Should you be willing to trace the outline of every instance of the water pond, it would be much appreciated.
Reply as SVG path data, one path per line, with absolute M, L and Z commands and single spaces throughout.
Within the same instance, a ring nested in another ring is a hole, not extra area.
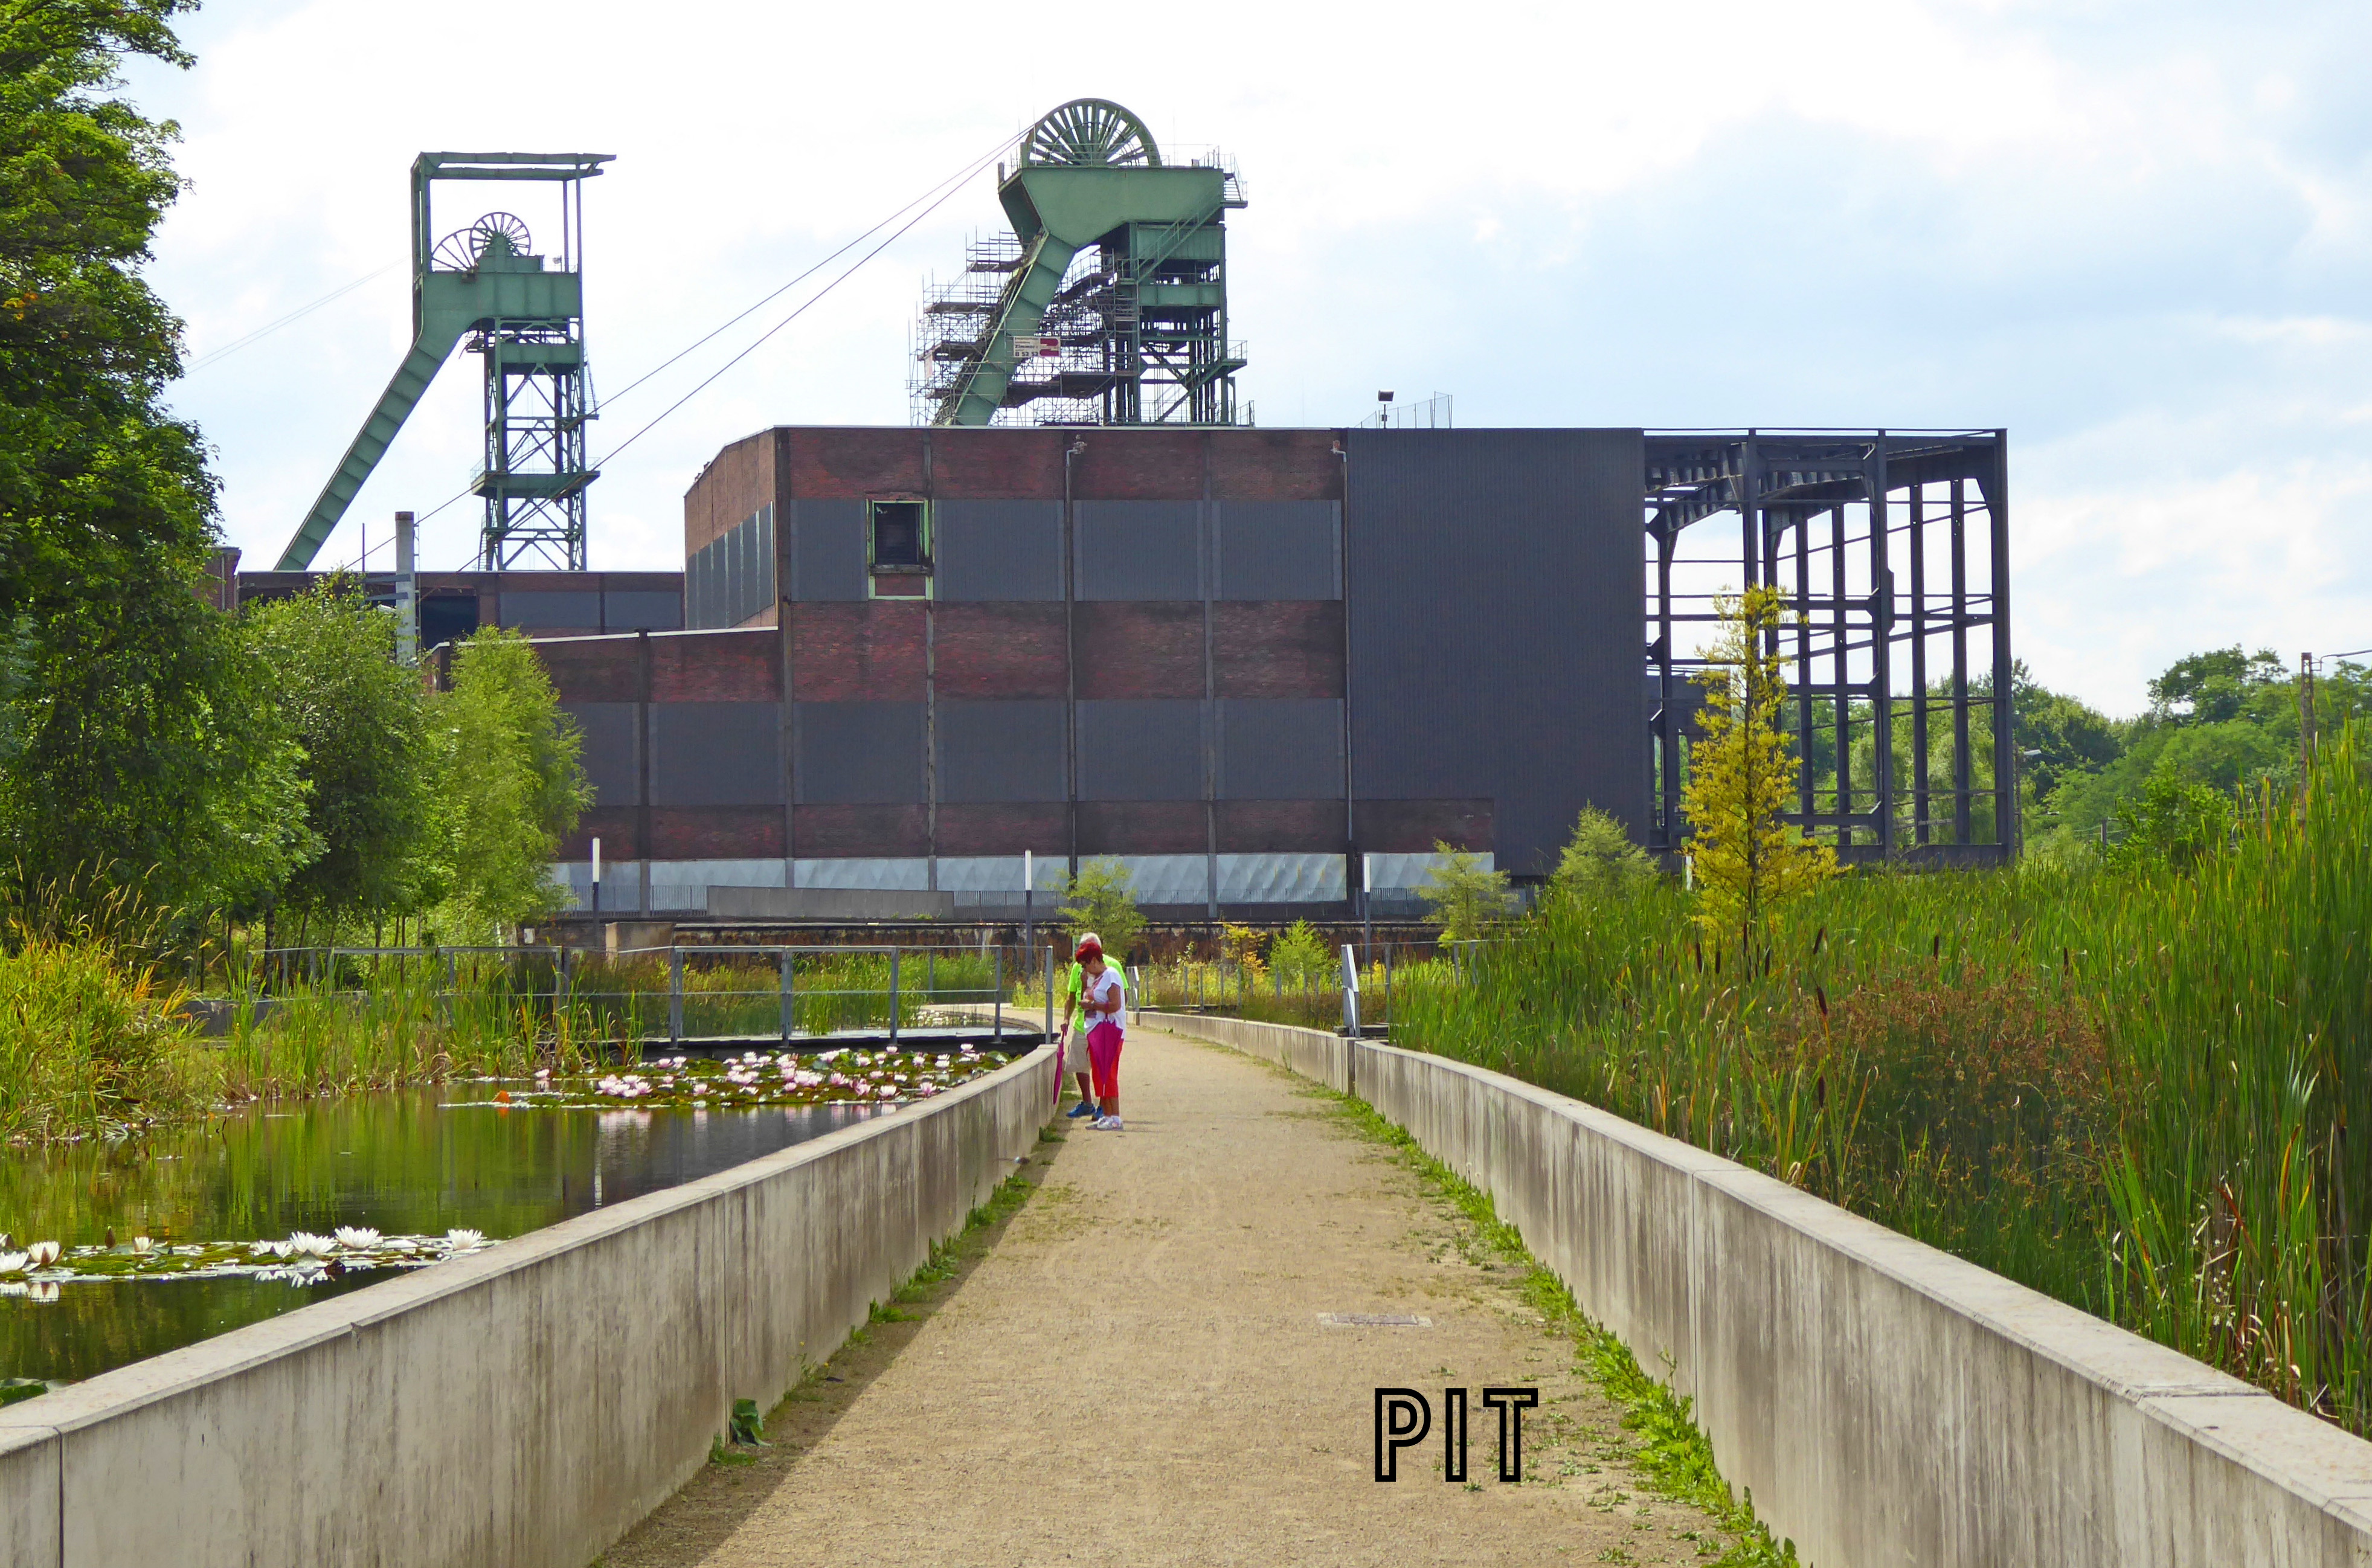
M 868 1118 L 893 1112 L 1004 1063 L 995 1053 L 874 1049 L 792 1057 L 756 1052 L 727 1063 L 681 1058 L 587 1077 L 463 1081 L 308 1101 L 256 1104 L 119 1144 L 93 1142 L 0 1156 L 0 1378 L 72 1382 L 600 1207 L 703 1177 Z M 0 1396 L 39 1391 L 20 1383 Z

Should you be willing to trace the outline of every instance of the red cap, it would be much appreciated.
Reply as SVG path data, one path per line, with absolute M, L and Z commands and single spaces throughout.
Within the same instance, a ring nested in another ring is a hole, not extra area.
M 1083 962 L 1090 957 L 1101 958 L 1103 951 L 1099 943 L 1090 937 L 1079 943 L 1075 953 L 1075 961 Z

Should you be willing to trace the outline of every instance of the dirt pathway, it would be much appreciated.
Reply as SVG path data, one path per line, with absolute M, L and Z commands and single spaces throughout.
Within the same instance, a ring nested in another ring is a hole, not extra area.
M 1263 1063 L 1145 1028 L 1130 1033 L 1123 1133 L 1076 1131 L 1051 1144 L 1041 1184 L 920 1322 L 879 1324 L 769 1423 L 778 1446 L 748 1468 L 713 1467 L 602 1561 L 611 1568 L 746 1568 L 779 1564 L 1157 1564 L 1695 1562 L 1727 1546 L 1704 1515 L 1642 1494 L 1618 1455 L 1618 1415 L 1515 1292 L 1515 1272 L 1481 1256 L 1467 1222 L 1428 1193 L 1398 1156 L 1359 1134 L 1331 1102 Z M 1423 1388 L 1435 1406 L 1434 1437 L 1402 1453 L 1396 1485 L 1373 1481 L 1373 1389 L 1381 1385 Z M 1525 1419 L 1521 1485 L 1495 1481 L 1496 1416 L 1478 1405 L 1483 1385 L 1537 1386 L 1542 1406 Z M 1471 1388 L 1470 1484 L 1441 1480 L 1444 1387 Z M 1331 1327 L 1328 1313 L 1424 1318 L 1426 1327 Z

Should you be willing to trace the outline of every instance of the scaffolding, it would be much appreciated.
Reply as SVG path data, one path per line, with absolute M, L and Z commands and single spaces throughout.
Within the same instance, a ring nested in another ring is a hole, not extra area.
M 1021 163 L 999 176 L 999 199 L 1016 225 L 1011 232 L 971 241 L 962 273 L 929 286 L 913 341 L 915 370 L 909 388 L 917 424 L 1233 424 L 1240 422 L 1233 375 L 1247 363 L 1245 345 L 1227 337 L 1224 214 L 1246 204 L 1240 180 L 1222 156 L 1201 152 L 1182 163 L 1164 163 L 1151 137 L 1126 110 L 1099 100 L 1079 100 L 1048 114 L 1024 139 Z
M 1777 587 L 1788 612 L 1764 645 L 1783 657 L 1790 680 L 1787 714 L 1800 768 L 1795 823 L 1837 848 L 1841 860 L 1992 864 L 2016 855 L 2019 818 L 2007 569 L 2006 432 L 1750 431 L 1648 434 L 1645 481 L 1652 849 L 1677 853 L 1688 830 L 1680 805 L 1702 641 L 1718 618 L 1717 599 L 1748 585 Z M 1683 536 L 1704 544 L 1700 553 L 1680 555 Z

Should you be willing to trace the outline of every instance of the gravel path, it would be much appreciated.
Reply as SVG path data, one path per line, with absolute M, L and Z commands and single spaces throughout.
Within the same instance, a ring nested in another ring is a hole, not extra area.
M 1132 1029 L 1124 1065 L 1125 1132 L 1075 1132 L 1051 1144 L 1041 1187 L 917 1321 L 879 1324 L 769 1421 L 777 1446 L 750 1466 L 712 1467 L 603 1560 L 610 1568 L 747 1568 L 781 1564 L 1215 1564 L 1703 1562 L 1727 1546 L 1704 1515 L 1642 1493 L 1621 1457 L 1617 1414 L 1515 1293 L 1516 1272 L 1481 1254 L 1464 1220 L 1424 1190 L 1414 1173 L 1296 1079 L 1241 1055 L 1145 1028 Z M 1402 1453 L 1397 1485 L 1372 1480 L 1372 1389 L 1415 1386 L 1435 1401 L 1435 1437 Z M 1495 1481 L 1495 1416 L 1478 1406 L 1482 1385 L 1537 1385 L 1543 1407 L 1526 1417 L 1522 1485 Z M 1470 1485 L 1441 1481 L 1441 1388 L 1471 1388 Z M 1430 1327 L 1327 1327 L 1324 1313 L 1420 1316 Z

